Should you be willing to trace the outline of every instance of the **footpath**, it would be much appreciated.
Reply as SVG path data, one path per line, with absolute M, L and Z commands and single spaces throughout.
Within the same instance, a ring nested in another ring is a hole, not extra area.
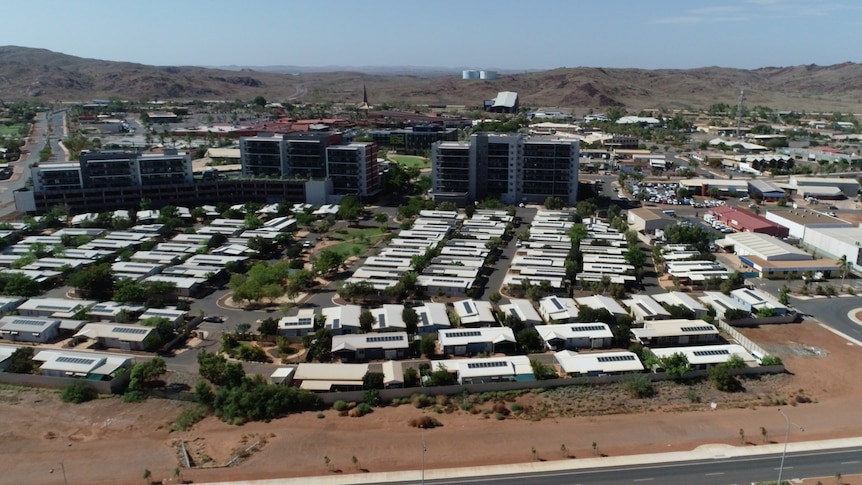
M 424 480 L 434 480 L 457 479 L 531 473 L 544 473 L 614 467 L 665 464 L 679 462 L 752 457 L 782 453 L 785 446 L 784 442 L 754 447 L 745 447 L 722 444 L 701 446 L 694 450 L 689 451 L 609 457 L 601 457 L 572 460 L 559 460 L 502 465 L 424 470 Z M 311 477 L 223 482 L 212 482 L 204 485 L 229 484 L 238 485 L 333 485 L 403 482 L 416 482 L 420 470 L 358 474 L 331 475 Z M 787 443 L 786 453 L 809 452 L 822 452 L 832 449 L 862 447 L 862 437 L 827 440 Z

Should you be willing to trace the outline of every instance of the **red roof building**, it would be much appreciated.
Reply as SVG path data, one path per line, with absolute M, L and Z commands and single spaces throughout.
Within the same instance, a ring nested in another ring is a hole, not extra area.
M 722 206 L 711 208 L 709 212 L 715 216 L 718 221 L 739 232 L 752 232 L 766 234 L 780 238 L 788 237 L 789 229 L 755 214 L 748 210 L 736 207 Z

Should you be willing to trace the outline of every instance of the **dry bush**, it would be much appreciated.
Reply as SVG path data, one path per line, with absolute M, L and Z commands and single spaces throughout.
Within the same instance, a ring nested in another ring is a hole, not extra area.
M 496 414 L 500 414 L 504 416 L 507 416 L 511 413 L 505 402 L 495 402 L 492 408 L 492 412 Z
M 412 418 L 408 421 L 408 425 L 412 427 L 418 428 L 429 429 L 442 426 L 442 423 L 434 417 L 428 416 L 421 416 L 416 418 Z

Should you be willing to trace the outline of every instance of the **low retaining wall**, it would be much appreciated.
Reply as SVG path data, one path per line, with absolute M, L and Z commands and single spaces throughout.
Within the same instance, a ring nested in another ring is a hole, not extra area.
M 380 397 L 386 401 L 408 397 L 414 394 L 439 395 L 453 395 L 465 392 L 473 394 L 488 392 L 501 392 L 525 389 L 549 389 L 559 387 L 579 385 L 596 385 L 612 383 L 627 379 L 630 375 L 621 375 L 567 378 L 522 382 L 503 382 L 431 387 L 418 387 L 380 390 Z M 330 405 L 339 400 L 351 402 L 362 401 L 364 397 L 365 391 L 351 391 L 347 392 L 331 392 L 319 394 L 325 404 Z M 732 369 L 733 375 L 751 375 L 776 374 L 785 372 L 785 366 L 775 365 Z M 664 373 L 647 373 L 642 375 L 653 381 L 660 381 L 673 379 Z M 685 375 L 685 379 L 706 377 L 709 372 L 705 370 L 690 371 Z
M 17 374 L 0 372 L 0 383 L 28 387 L 46 388 L 55 389 L 63 389 L 75 382 L 79 382 L 83 379 L 64 377 L 59 377 L 29 374 Z M 83 380 L 91 387 L 101 394 L 105 394 L 120 393 L 125 386 L 123 384 L 128 381 L 128 373 L 126 373 L 125 378 L 119 377 L 111 381 L 99 381 Z
M 718 320 L 717 324 L 720 329 L 726 332 L 734 338 L 738 343 L 752 354 L 759 363 L 764 357 L 769 355 L 764 349 L 743 335 L 737 330 L 727 323 L 722 320 Z

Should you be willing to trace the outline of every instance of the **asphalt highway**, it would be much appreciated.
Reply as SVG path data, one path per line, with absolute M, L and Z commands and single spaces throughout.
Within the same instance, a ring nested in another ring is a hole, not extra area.
M 648 465 L 626 466 L 564 471 L 550 471 L 507 475 L 481 476 L 436 480 L 425 480 L 424 483 L 437 485 L 478 483 L 507 485 L 512 484 L 549 485 L 617 485 L 648 484 L 675 485 L 712 485 L 749 484 L 760 481 L 775 481 L 778 477 L 778 470 L 781 460 L 781 454 L 726 459 L 700 460 Z M 784 464 L 782 481 L 803 478 L 825 477 L 833 480 L 837 473 L 845 475 L 862 473 L 862 447 L 793 453 L 787 454 Z M 386 483 L 413 484 L 421 483 L 421 471 L 416 470 L 416 481 L 390 482 Z M 426 462 L 431 463 L 434 457 L 430 449 L 426 456 Z

